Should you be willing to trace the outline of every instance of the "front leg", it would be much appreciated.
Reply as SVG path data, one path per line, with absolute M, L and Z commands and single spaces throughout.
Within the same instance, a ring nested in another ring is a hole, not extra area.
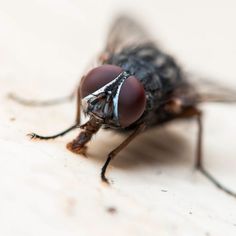
M 32 139 L 48 140 L 55 139 L 61 136 L 63 136 L 73 130 L 80 127 L 80 125 L 79 124 L 75 124 L 71 126 L 65 130 L 57 134 L 49 136 L 45 136 L 39 135 L 35 133 L 30 133 L 26 135 L 28 136 Z
M 46 140 L 55 139 L 59 137 L 63 136 L 73 130 L 80 127 L 81 113 L 81 102 L 80 89 L 78 89 L 77 96 L 77 100 L 76 109 L 77 111 L 76 116 L 76 120 L 75 124 L 74 124 L 65 130 L 57 134 L 49 136 L 45 136 L 39 135 L 35 133 L 31 133 L 27 135 L 30 136 L 31 139 L 35 139 Z
M 86 151 L 87 149 L 86 144 L 90 141 L 92 137 L 100 128 L 102 124 L 100 120 L 96 119 L 95 117 L 91 117 L 89 121 L 80 127 L 82 130 L 76 139 L 75 139 L 71 142 L 67 144 L 67 149 L 68 149 L 72 152 L 78 154 L 82 154 L 86 156 Z
M 114 157 L 130 143 L 136 136 L 144 130 L 146 126 L 145 124 L 141 124 L 135 131 L 122 142 L 119 146 L 109 153 L 108 157 L 102 168 L 101 174 L 101 178 L 103 182 L 109 183 L 107 178 L 106 177 L 106 171 L 109 164 Z

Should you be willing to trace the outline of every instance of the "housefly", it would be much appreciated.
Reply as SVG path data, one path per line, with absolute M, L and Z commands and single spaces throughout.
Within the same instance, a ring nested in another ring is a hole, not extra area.
M 113 150 L 109 153 L 101 171 L 101 179 L 107 183 L 106 171 L 109 164 L 116 155 L 121 151 L 138 135 L 148 129 L 159 126 L 178 119 L 186 119 L 195 118 L 198 125 L 197 146 L 195 167 L 220 189 L 229 194 L 236 197 L 236 194 L 227 189 L 210 174 L 206 170 L 203 165 L 202 152 L 202 112 L 199 108 L 199 104 L 203 102 L 236 102 L 236 97 L 232 91 L 222 89 L 218 86 L 212 86 L 204 81 L 197 82 L 202 86 L 197 86 L 186 72 L 184 72 L 175 59 L 166 53 L 153 42 L 143 28 L 131 19 L 127 17 L 122 16 L 115 21 L 110 30 L 105 48 L 98 58 L 98 66 L 87 72 L 82 78 L 76 92 L 77 98 L 77 112 L 75 124 L 74 124 L 66 130 L 58 134 L 51 136 L 41 136 L 34 133 L 30 134 L 31 138 L 44 139 L 54 139 L 67 133 L 77 128 L 80 128 L 80 133 L 74 140 L 67 144 L 67 148 L 71 151 L 78 154 L 86 154 L 87 145 L 91 138 L 95 134 L 102 128 L 108 128 L 115 131 L 126 133 L 127 135 L 125 140 Z M 66 100 L 67 98 L 48 102 L 26 101 L 14 96 L 14 99 L 22 103 L 30 105 L 48 105 L 58 103 Z M 88 118 L 87 123 L 81 124 L 81 109 Z M 202 87 L 211 87 L 211 90 L 202 91 L 198 88 Z

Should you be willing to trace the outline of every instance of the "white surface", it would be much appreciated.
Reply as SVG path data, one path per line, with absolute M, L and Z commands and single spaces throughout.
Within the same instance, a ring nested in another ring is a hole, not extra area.
M 90 60 L 102 49 L 108 27 L 113 17 L 119 12 L 132 12 L 149 28 L 153 35 L 189 69 L 208 75 L 230 86 L 236 86 L 236 73 L 235 68 L 236 54 L 235 1 L 154 1 L 149 0 L 141 1 L 64 1 L 35 1 L 8 1 L 0 0 L 0 87 L 1 95 L 0 124 L 0 236 L 37 235 L 141 235 L 236 235 L 236 200 L 219 191 L 198 173 L 193 171 L 196 125 L 192 122 L 178 122 L 162 129 L 158 129 L 140 136 L 113 162 L 107 175 L 115 182 L 109 187 L 101 183 L 99 176 L 101 166 L 108 152 L 122 140 L 120 136 L 100 131 L 89 147 L 89 159 L 74 155 L 66 150 L 65 144 L 77 135 L 77 131 L 55 141 L 43 142 L 32 142 L 24 135 L 31 131 L 47 135 L 62 130 L 73 122 L 75 114 L 75 104 L 68 104 L 47 108 L 35 108 L 23 107 L 5 99 L 10 90 L 29 98 L 48 99 L 68 94 L 73 88 Z M 207 168 L 230 188 L 236 191 L 235 156 L 236 106 L 208 105 L 203 107 L 205 114 L 204 156 Z M 117 213 L 112 215 L 106 211 L 107 207 L 116 207 Z

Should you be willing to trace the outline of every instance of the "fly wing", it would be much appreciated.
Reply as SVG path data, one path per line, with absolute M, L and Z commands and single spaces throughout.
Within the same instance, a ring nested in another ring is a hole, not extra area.
M 210 102 L 229 103 L 236 103 L 236 89 L 230 88 L 219 83 L 213 81 L 213 80 L 198 76 L 189 74 L 188 77 L 190 78 L 190 82 L 192 83 L 194 88 L 195 88 L 198 95 L 198 102 Z
M 129 17 L 127 16 L 119 16 L 113 23 L 109 31 L 107 40 L 105 48 L 103 52 L 99 58 L 99 63 L 102 63 L 107 60 L 111 54 L 118 53 L 123 49 L 131 46 L 134 47 L 141 45 L 155 45 L 157 48 L 156 40 L 154 42 L 146 30 L 138 23 Z M 232 103 L 236 102 L 236 90 L 231 89 L 223 86 L 219 84 L 212 82 L 212 80 L 203 78 L 195 75 L 186 73 L 185 78 L 188 78 L 185 82 L 189 83 L 189 86 L 183 85 L 184 94 L 190 94 L 190 97 L 194 97 L 193 93 L 197 92 L 198 102 L 219 102 Z M 154 60 L 160 63 L 159 61 L 163 62 L 165 66 L 159 69 L 166 70 L 170 73 L 170 66 L 173 71 L 180 73 L 179 67 L 175 64 L 175 60 L 170 56 L 164 53 L 158 47 L 158 56 L 160 60 Z
M 119 16 L 114 22 L 111 26 L 110 30 L 108 34 L 108 37 L 105 49 L 106 52 L 115 53 L 119 52 L 122 49 L 129 46 L 133 46 L 137 45 L 137 46 L 144 43 L 152 43 L 152 41 L 147 33 L 144 28 L 132 19 L 126 16 Z
M 122 16 L 117 17 L 111 25 L 110 30 L 109 28 L 107 39 L 105 43 L 105 46 L 101 53 L 94 58 L 88 66 L 85 71 L 85 73 L 90 70 L 90 69 L 103 64 L 106 63 L 110 56 L 116 53 L 119 53 L 122 49 L 127 48 L 131 46 L 133 47 L 137 47 L 142 44 L 154 44 L 149 35 L 143 27 L 138 23 L 136 21 L 125 15 L 120 15 Z

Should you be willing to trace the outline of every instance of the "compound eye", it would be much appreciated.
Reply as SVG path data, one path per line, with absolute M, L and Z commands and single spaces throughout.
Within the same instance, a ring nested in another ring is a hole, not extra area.
M 146 102 L 146 98 L 144 88 L 143 86 L 135 76 L 131 76 L 127 79 L 126 79 L 121 88 L 118 101 L 118 110 L 119 122 L 122 127 L 126 127 L 130 125 L 139 119 L 142 115 L 145 109 Z
M 80 91 L 82 99 L 83 98 L 99 89 L 104 86 L 108 83 L 115 79 L 119 74 L 123 71 L 121 67 L 113 65 L 103 65 L 93 69 L 85 76 L 81 82 Z

